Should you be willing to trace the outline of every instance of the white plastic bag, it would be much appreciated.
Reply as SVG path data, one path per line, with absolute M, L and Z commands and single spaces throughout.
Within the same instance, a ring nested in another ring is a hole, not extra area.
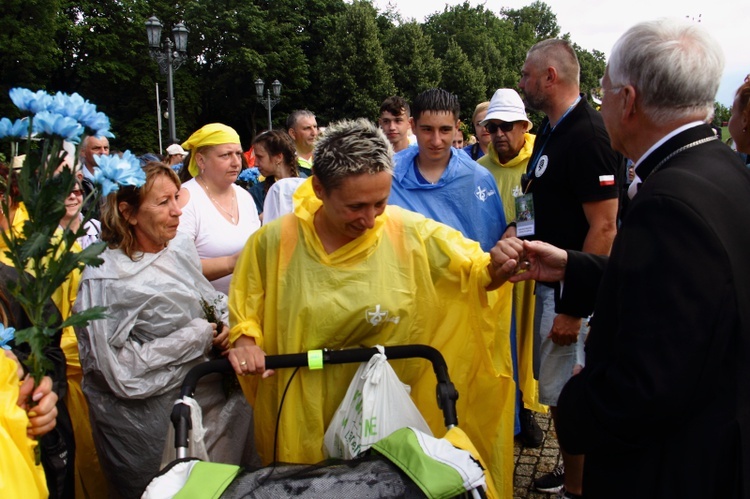
M 188 441 L 188 447 L 187 456 L 191 457 L 204 461 L 209 461 L 209 459 L 204 439 L 206 430 L 203 425 L 202 409 L 195 399 L 187 396 L 175 401 L 174 405 L 183 404 L 190 406 L 191 422 L 191 429 Z M 171 421 L 167 428 L 167 436 L 160 469 L 164 468 L 177 458 L 175 443 L 175 430 Z
M 379 354 L 375 354 L 369 361 L 360 366 L 351 382 L 344 398 L 334 415 L 324 437 L 324 452 L 328 457 L 352 459 L 368 449 L 374 443 L 402 427 L 412 427 L 432 436 L 429 427 L 409 396 L 408 385 L 403 384 L 387 361 L 383 347 L 378 345 Z

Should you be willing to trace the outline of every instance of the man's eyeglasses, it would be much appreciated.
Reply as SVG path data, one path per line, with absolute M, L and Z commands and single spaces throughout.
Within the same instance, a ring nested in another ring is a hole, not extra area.
M 489 122 L 484 125 L 487 131 L 491 134 L 497 133 L 498 129 L 505 133 L 512 131 L 515 125 L 515 122 L 505 122 L 498 124 L 491 122 Z

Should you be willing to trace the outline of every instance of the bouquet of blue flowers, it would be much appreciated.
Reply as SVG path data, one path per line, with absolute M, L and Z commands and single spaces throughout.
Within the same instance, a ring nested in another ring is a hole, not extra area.
M 0 119 L 0 147 L 9 146 L 10 160 L 23 155 L 23 163 L 19 170 L 10 169 L 8 178 L 0 178 L 0 188 L 4 193 L 0 202 L 4 214 L 9 214 L 12 201 L 22 201 L 29 216 L 20 227 L 11 227 L 1 235 L 7 249 L 4 256 L 18 272 L 18 281 L 7 283 L 9 292 L 23 308 L 32 326 L 15 332 L 16 343 L 28 343 L 30 354 L 25 363 L 38 384 L 51 364 L 43 352 L 58 330 L 70 326 L 82 326 L 105 315 L 101 307 L 75 313 L 66 318 L 50 317 L 45 307 L 54 293 L 75 269 L 82 270 L 86 265 L 99 266 L 102 262 L 98 255 L 105 249 L 105 242 L 94 243 L 81 251 L 72 250 L 76 239 L 86 233 L 84 227 L 91 215 L 86 213 L 78 231 L 58 227 L 65 212 L 65 200 L 76 185 L 75 173 L 65 161 L 64 140 L 77 146 L 85 135 L 113 137 L 109 130 L 109 119 L 92 104 L 77 94 L 34 92 L 19 87 L 10 90 L 10 98 L 24 117 L 13 122 L 7 118 Z M 120 156 L 98 156 L 93 181 L 98 186 L 89 195 L 94 202 L 125 185 L 142 186 L 146 178 L 136 157 L 127 152 Z M 11 200 L 9 195 L 11 183 L 17 183 L 20 200 Z M 78 159 L 77 151 L 68 163 L 75 164 Z
M 235 182 L 238 185 L 242 187 L 246 190 L 248 190 L 254 185 L 258 183 L 261 179 L 260 173 L 257 167 L 249 167 L 241 171 L 237 178 Z

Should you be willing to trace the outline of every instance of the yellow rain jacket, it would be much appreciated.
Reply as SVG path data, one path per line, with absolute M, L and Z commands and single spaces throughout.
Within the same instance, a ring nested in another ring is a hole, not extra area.
M 99 462 L 98 455 L 94 445 L 87 401 L 81 389 L 82 373 L 77 340 L 73 326 L 63 329 L 60 345 L 66 359 L 66 368 L 68 389 L 65 400 L 72 424 L 76 448 L 75 459 L 75 499 L 86 499 L 108 496 L 108 486 Z M 82 271 L 76 269 L 71 272 L 61 286 L 55 290 L 51 298 L 57 307 L 64 321 L 70 316 L 76 299 Z M 73 242 L 72 251 L 79 252 L 83 250 L 78 242 Z M 62 235 L 62 229 L 58 229 L 56 235 Z
M 68 391 L 65 400 L 72 422 L 76 447 L 75 462 L 75 483 L 76 499 L 84 499 L 108 496 L 108 486 L 99 462 L 98 455 L 94 445 L 87 401 L 82 391 L 82 370 L 79 355 L 78 344 L 74 328 L 68 327 L 63 330 L 61 341 L 61 347 L 66 358 Z M 81 274 L 80 270 L 74 270 L 63 284 L 53 293 L 52 300 L 57 306 L 63 318 L 70 317 L 76 298 Z M 73 251 L 81 251 L 80 245 L 76 242 L 73 246 Z
M 76 499 L 107 497 L 107 484 L 100 466 L 93 440 L 88 412 L 88 406 L 81 389 L 82 372 L 79 358 L 78 345 L 73 327 L 68 327 L 63 330 L 60 346 L 66 358 L 68 390 L 65 400 L 71 419 L 76 447 L 75 461 Z M 57 307 L 63 320 L 69 317 L 76 298 L 81 272 L 75 269 L 53 294 L 51 298 Z M 24 204 L 19 203 L 13 222 L 12 230 L 20 235 L 23 224 L 29 217 Z M 3 253 L 8 248 L 0 237 L 0 260 L 10 266 L 14 263 Z M 81 252 L 81 246 L 76 242 L 72 247 L 75 252 Z
M 322 203 L 313 195 L 309 180 L 295 193 L 296 211 L 265 226 L 251 236 L 237 264 L 229 295 L 231 342 L 243 334 L 252 337 L 267 354 L 293 353 L 322 348 L 337 349 L 381 345 L 428 344 L 438 349 L 446 359 L 450 375 L 460 394 L 457 405 L 459 422 L 487 463 L 500 497 L 512 497 L 514 388 L 508 330 L 499 325 L 509 324 L 511 285 L 489 293 L 484 290 L 489 281 L 489 255 L 481 251 L 479 244 L 464 238 L 458 231 L 395 206 L 388 206 L 370 231 L 328 255 L 314 230 L 313 216 Z M 312 463 L 322 460 L 323 435 L 350 382 L 358 365 L 331 365 L 319 371 L 300 370 L 292 380 L 293 369 L 279 370 L 273 378 L 242 377 L 243 389 L 255 408 L 256 443 L 264 465 L 273 460 Z M 436 436 L 445 434 L 443 418 L 435 399 L 435 377 L 427 360 L 410 359 L 391 362 L 401 381 L 412 386 L 412 397 Z M 274 456 L 274 428 L 286 383 L 290 385 L 281 410 L 278 440 Z
M 540 404 L 538 400 L 538 381 L 534 378 L 533 365 L 534 315 L 535 303 L 534 289 L 535 283 L 531 281 L 523 281 L 515 284 L 513 299 L 515 304 L 518 365 L 518 378 L 523 397 L 524 406 L 536 412 L 547 412 L 547 406 Z M 482 166 L 489 170 L 495 179 L 500 193 L 507 222 L 515 221 L 516 216 L 515 197 L 521 194 L 521 177 L 526 171 L 533 149 L 536 136 L 526 132 L 524 145 L 516 157 L 504 164 L 500 163 L 497 152 L 491 142 L 487 154 L 477 161 Z
M 0 352 L 0 497 L 7 498 L 24 498 L 31 499 L 48 497 L 48 490 L 42 465 L 35 465 L 34 449 L 37 444 L 35 440 L 29 438 L 26 433 L 28 418 L 26 412 L 17 405 L 19 393 L 19 383 L 16 363 Z

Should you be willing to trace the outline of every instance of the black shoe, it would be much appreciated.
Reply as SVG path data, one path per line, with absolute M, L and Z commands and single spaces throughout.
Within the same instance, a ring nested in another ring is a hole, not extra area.
M 531 410 L 522 407 L 519 412 L 520 426 L 520 432 L 518 436 L 525 447 L 533 448 L 537 448 L 541 446 L 544 439 L 544 435 L 542 430 L 539 426 L 535 419 L 534 414 Z
M 553 471 L 534 480 L 534 486 L 537 491 L 547 493 L 558 493 L 563 489 L 564 481 L 564 466 L 560 463 Z

